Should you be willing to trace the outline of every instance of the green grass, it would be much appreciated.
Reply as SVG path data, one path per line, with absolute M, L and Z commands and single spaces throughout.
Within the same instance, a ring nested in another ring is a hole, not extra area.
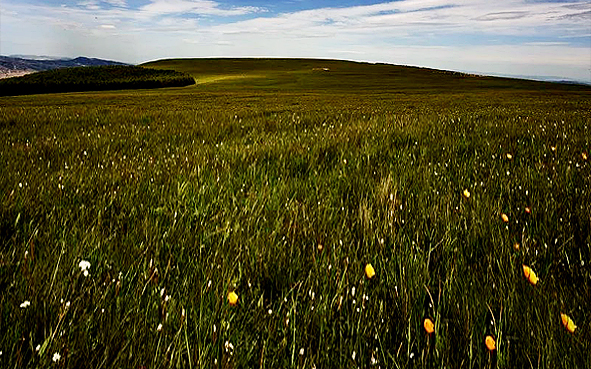
M 0 367 L 48 367 L 343 368 L 370 367 L 393 368 L 583 368 L 591 361 L 591 319 L 588 311 L 591 293 L 590 219 L 591 209 L 591 162 L 582 154 L 590 155 L 591 88 L 469 76 L 422 69 L 317 60 L 171 60 L 148 65 L 191 73 L 198 85 L 181 88 L 12 97 L 0 99 L 0 303 Z M 522 263 L 532 267 L 541 280 L 535 287 L 523 278 Z M 560 312 L 566 312 L 579 327 L 572 335 L 561 325 Z M 435 320 L 436 334 L 428 337 L 421 323 L 427 315 Z M 495 335 L 498 352 L 490 355 L 484 344 L 485 334 Z M 368 281 L 363 271 L 368 262 L 375 267 L 376 277 Z M 228 305 L 227 292 L 237 291 L 238 306 Z M 90 261 L 90 275 L 85 277 L 78 263 Z

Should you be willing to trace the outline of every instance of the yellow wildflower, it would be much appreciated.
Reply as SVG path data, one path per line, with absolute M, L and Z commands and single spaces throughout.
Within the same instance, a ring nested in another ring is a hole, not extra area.
M 488 350 L 491 351 L 491 352 L 496 350 L 496 343 L 494 337 L 490 336 L 492 335 L 487 335 L 485 339 L 485 344 Z
M 530 267 L 526 265 L 522 265 L 523 270 L 525 278 L 533 285 L 535 286 L 539 280 L 535 272 Z
M 433 322 L 430 318 L 425 318 L 423 324 L 423 326 L 425 330 L 428 334 L 430 334 L 434 333 L 435 329 L 435 326 Z
M 238 295 L 233 291 L 228 294 L 228 301 L 230 305 L 234 306 L 237 304 L 238 300 Z
M 365 267 L 365 273 L 368 279 L 372 279 L 375 275 L 375 271 L 373 267 L 369 262 Z
M 563 326 L 571 333 L 574 333 L 577 327 L 572 319 L 567 315 L 563 313 L 561 313 L 561 318 Z

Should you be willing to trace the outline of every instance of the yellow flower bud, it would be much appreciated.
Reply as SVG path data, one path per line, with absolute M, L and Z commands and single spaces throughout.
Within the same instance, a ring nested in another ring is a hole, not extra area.
M 375 275 L 376 274 L 374 269 L 372 265 L 369 262 L 365 267 L 365 273 L 368 279 L 372 279 Z
M 435 329 L 435 326 L 433 322 L 430 318 L 425 318 L 423 324 L 423 326 L 425 330 L 428 334 L 430 334 L 434 333 Z
M 577 327 L 572 319 L 567 315 L 563 313 L 561 313 L 561 318 L 563 326 L 571 333 L 574 333 Z
M 496 344 L 495 340 L 492 336 L 488 335 L 487 335 L 485 339 L 485 344 L 488 350 L 491 351 L 491 352 L 496 350 Z
M 522 265 L 525 278 L 533 285 L 535 286 L 539 280 L 535 272 L 529 266 L 523 265 Z
M 238 295 L 233 291 L 228 294 L 228 301 L 230 305 L 234 306 L 237 304 L 238 300 Z

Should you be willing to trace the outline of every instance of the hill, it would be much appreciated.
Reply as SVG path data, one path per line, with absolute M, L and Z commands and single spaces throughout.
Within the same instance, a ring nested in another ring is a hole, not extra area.
M 84 57 L 57 59 L 46 58 L 38 59 L 34 59 L 19 57 L 0 56 L 0 74 L 5 74 L 14 73 L 15 71 L 22 72 L 31 72 L 62 68 L 67 68 L 85 66 L 96 66 L 119 65 L 119 66 L 128 65 L 124 63 L 108 60 Z
M 411 91 L 424 93 L 461 92 L 486 89 L 517 90 L 590 90 L 589 86 L 545 82 L 508 78 L 483 76 L 424 68 L 384 64 L 377 64 L 325 59 L 255 59 L 208 58 L 204 59 L 169 59 L 145 63 L 143 66 L 151 68 L 162 68 L 180 71 L 190 74 L 196 79 L 198 85 L 216 83 L 208 88 L 239 90 L 245 89 L 287 91 L 322 90 L 337 92 L 342 91 L 358 91 L 388 94 L 403 91 Z
M 185 73 L 168 70 L 160 70 L 129 66 L 95 66 L 93 67 L 83 67 L 56 69 L 31 74 L 16 78 L 0 80 L 0 96 L 48 93 L 128 89 L 140 89 L 166 87 L 175 87 L 186 86 L 194 83 L 193 78 Z

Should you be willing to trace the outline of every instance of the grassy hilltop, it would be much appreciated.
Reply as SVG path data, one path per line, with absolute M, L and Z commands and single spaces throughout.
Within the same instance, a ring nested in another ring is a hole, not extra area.
M 589 87 L 474 76 L 426 69 L 325 60 L 275 59 L 188 59 L 151 62 L 144 67 L 175 70 L 195 77 L 196 85 L 163 89 L 90 92 L 0 98 L 0 352 L 0 367 L 254 368 L 441 368 L 583 368 L 591 362 L 591 257 L 590 253 L 591 203 L 591 91 Z M 539 279 L 535 285 L 526 279 L 522 265 L 530 266 Z M 561 313 L 568 315 L 577 327 L 572 334 L 562 324 Z M 488 351 L 484 337 L 493 336 L 497 350 Z M 426 333 L 424 318 L 434 321 L 434 333 Z M 230 291 L 239 296 L 235 307 L 227 301 Z M 372 279 L 366 276 L 367 263 L 376 271 Z

